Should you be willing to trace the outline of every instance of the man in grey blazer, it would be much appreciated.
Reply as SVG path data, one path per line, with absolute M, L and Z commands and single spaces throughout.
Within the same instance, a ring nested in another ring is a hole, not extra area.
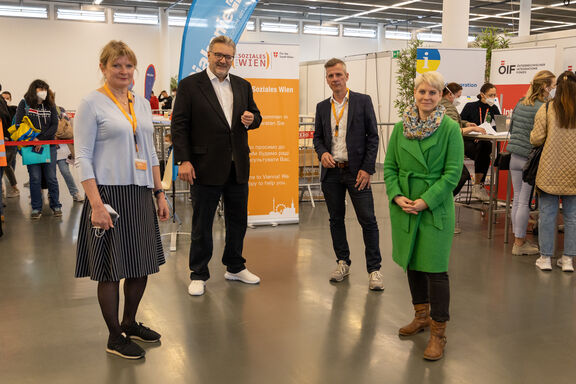
M 345 218 L 345 201 L 347 190 L 362 228 L 365 247 L 366 266 L 369 274 L 369 289 L 374 290 L 384 290 L 383 278 L 379 271 L 381 267 L 381 256 L 379 248 L 379 231 L 374 212 L 374 205 L 370 181 L 371 176 L 374 172 L 379 140 L 376 119 L 370 96 L 348 90 L 346 84 L 349 77 L 345 64 L 342 60 L 334 58 L 325 63 L 326 80 L 333 93 L 331 97 L 317 104 L 315 121 L 314 146 L 322 166 L 321 175 L 322 189 L 330 217 L 330 228 L 333 246 L 337 259 L 337 267 L 330 277 L 330 281 L 340 282 L 350 274 L 350 251 L 346 237 Z
M 188 289 L 189 295 L 202 295 L 210 275 L 208 266 L 213 250 L 212 228 L 215 212 L 221 196 L 223 198 L 226 233 L 226 242 L 222 260 L 227 270 L 224 278 L 251 284 L 259 284 L 260 278 L 246 269 L 242 251 L 247 222 L 248 185 L 250 162 L 248 140 L 248 131 L 259 127 L 262 120 L 260 113 L 254 101 L 251 84 L 242 78 L 229 74 L 236 50 L 234 41 L 225 36 L 217 36 L 210 42 L 208 53 L 209 68 L 201 72 L 188 76 L 179 83 L 171 125 L 171 129 L 174 148 L 174 161 L 179 165 L 179 178 L 191 184 L 193 210 L 191 242 L 189 261 L 191 283 Z

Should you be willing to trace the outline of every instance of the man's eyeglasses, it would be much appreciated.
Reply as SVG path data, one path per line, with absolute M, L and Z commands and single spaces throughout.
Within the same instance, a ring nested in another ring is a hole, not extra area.
M 234 58 L 234 56 L 232 55 L 226 55 L 218 52 L 214 52 L 210 51 L 215 57 L 218 61 L 222 59 L 223 57 L 227 62 L 231 62 Z

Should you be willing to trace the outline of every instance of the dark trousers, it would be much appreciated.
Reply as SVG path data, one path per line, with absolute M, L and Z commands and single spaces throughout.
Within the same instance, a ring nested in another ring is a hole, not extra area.
M 189 257 L 190 276 L 191 280 L 208 280 L 210 276 L 208 265 L 213 253 L 213 242 L 212 231 L 215 214 L 221 195 L 224 203 L 225 231 L 225 247 L 222 259 L 223 264 L 227 266 L 227 271 L 231 273 L 237 273 L 245 269 L 245 260 L 242 255 L 244 237 L 246 232 L 247 224 L 248 183 L 237 184 L 234 164 L 233 162 L 227 182 L 223 185 L 214 186 L 193 184 L 191 189 L 193 209 L 192 226 L 192 239 Z
M 8 166 L 4 169 L 9 182 L 11 186 L 15 186 L 17 183 L 17 179 L 16 179 L 14 170 L 15 168 L 17 151 L 17 147 L 13 146 L 6 146 L 6 157 Z
M 322 184 L 322 189 L 330 217 L 330 228 L 334 251 L 338 260 L 344 260 L 349 266 L 351 263 L 349 246 L 347 241 L 345 223 L 345 213 L 346 209 L 345 202 L 346 191 L 348 191 L 359 222 L 362 228 L 365 247 L 366 266 L 369 273 L 381 269 L 381 256 L 379 246 L 379 231 L 374 212 L 374 204 L 372 190 L 368 188 L 360 191 L 355 187 L 356 177 L 350 173 L 348 167 L 328 169 Z
M 408 269 L 407 273 L 413 304 L 421 304 L 430 303 L 431 313 L 431 318 L 438 322 L 444 322 L 449 320 L 449 307 L 450 297 L 449 278 L 447 272 L 437 273 L 431 273 L 416 271 Z
M 475 173 L 484 175 L 481 181 L 484 182 L 490 163 L 490 157 L 492 150 L 492 144 L 488 141 L 481 141 L 475 142 L 474 138 L 465 137 L 464 142 L 465 156 L 473 160 L 474 160 L 475 169 Z

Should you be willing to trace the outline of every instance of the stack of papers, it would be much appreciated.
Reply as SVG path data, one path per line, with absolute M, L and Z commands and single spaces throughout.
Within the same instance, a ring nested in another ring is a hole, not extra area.
M 504 136 L 508 136 L 509 132 L 507 131 L 499 132 L 495 131 L 491 124 L 487 122 L 485 122 L 478 126 L 486 131 L 486 135 L 501 136 L 506 137 Z M 479 135 L 482 133 L 476 132 L 470 132 L 470 135 Z

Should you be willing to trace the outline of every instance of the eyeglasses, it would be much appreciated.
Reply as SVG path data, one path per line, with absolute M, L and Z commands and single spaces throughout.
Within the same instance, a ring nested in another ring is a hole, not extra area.
M 215 57 L 219 62 L 223 57 L 227 62 L 231 62 L 234 58 L 234 56 L 232 55 L 226 55 L 218 52 L 214 52 L 210 51 Z

